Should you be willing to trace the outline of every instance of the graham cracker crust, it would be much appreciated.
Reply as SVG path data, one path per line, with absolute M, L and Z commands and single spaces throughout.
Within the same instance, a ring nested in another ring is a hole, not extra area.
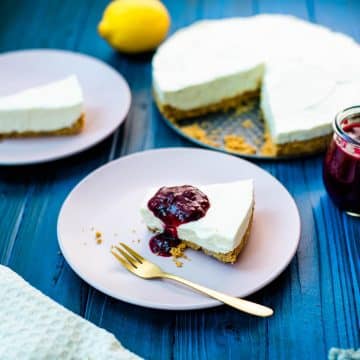
M 31 137 L 54 136 L 63 136 L 74 135 L 79 133 L 83 130 L 85 123 L 85 115 L 86 114 L 82 113 L 75 123 L 74 123 L 69 127 L 64 128 L 52 131 L 41 131 L 37 132 L 33 131 L 21 132 L 16 132 L 6 133 L 0 134 L 0 139 L 13 138 L 26 138 Z
M 190 242 L 182 240 L 182 241 L 186 246 L 195 250 L 200 250 L 204 252 L 205 254 L 213 257 L 222 262 L 227 263 L 231 263 L 231 264 L 235 263 L 238 257 L 238 256 L 246 244 L 250 235 L 252 223 L 253 221 L 253 209 L 252 212 L 250 220 L 247 229 L 238 246 L 231 251 L 227 253 L 219 253 L 202 248 L 199 246 Z
M 162 104 L 158 99 L 154 90 L 154 95 L 155 101 L 160 112 L 169 120 L 175 122 L 183 119 L 195 117 L 219 111 L 226 111 L 230 109 L 238 108 L 242 105 L 246 106 L 248 102 L 259 97 L 259 89 L 256 90 L 245 92 L 230 98 L 225 98 L 216 103 L 201 107 L 188 110 L 182 110 L 167 104 Z
M 328 134 L 326 135 L 302 141 L 295 141 L 282 144 L 275 144 L 268 134 L 261 151 L 262 155 L 283 156 L 304 155 L 308 155 L 323 151 L 327 148 L 332 138 L 333 134 Z

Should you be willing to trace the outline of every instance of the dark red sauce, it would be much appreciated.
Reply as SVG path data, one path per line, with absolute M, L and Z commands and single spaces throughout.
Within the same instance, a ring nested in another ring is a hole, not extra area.
M 148 207 L 165 225 L 164 231 L 151 238 L 149 245 L 152 252 L 162 256 L 170 256 L 170 251 L 172 247 L 176 247 L 180 242 L 177 235 L 177 229 L 179 225 L 200 219 L 205 215 L 210 206 L 207 196 L 198 189 L 190 185 L 182 185 L 184 186 L 164 187 L 160 188 L 157 192 L 148 202 Z
M 345 118 L 341 123 L 342 131 L 349 137 L 354 140 L 355 144 L 350 140 L 342 137 L 335 133 L 334 138 L 325 157 L 323 175 L 325 186 L 331 198 L 338 207 L 351 213 L 360 214 L 360 115 L 356 120 L 352 119 L 349 121 Z

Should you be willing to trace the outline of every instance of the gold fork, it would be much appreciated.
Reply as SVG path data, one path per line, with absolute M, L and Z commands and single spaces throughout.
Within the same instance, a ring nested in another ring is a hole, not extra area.
M 194 283 L 175 275 L 164 272 L 161 268 L 144 258 L 124 243 L 120 242 L 118 246 L 112 245 L 111 252 L 127 270 L 144 279 L 164 278 L 177 281 L 207 295 L 243 312 L 262 317 L 267 317 L 273 315 L 273 311 L 271 308 L 238 298 L 230 296 Z

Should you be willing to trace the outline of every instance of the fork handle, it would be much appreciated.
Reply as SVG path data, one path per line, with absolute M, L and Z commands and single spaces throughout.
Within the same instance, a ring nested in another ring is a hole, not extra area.
M 250 301 L 245 300 L 221 293 L 212 289 L 196 284 L 190 281 L 180 277 L 172 274 L 164 273 L 161 277 L 176 281 L 192 288 L 224 303 L 236 309 L 244 312 L 250 314 L 262 317 L 267 317 L 273 315 L 273 311 L 271 308 L 261 305 L 255 303 Z

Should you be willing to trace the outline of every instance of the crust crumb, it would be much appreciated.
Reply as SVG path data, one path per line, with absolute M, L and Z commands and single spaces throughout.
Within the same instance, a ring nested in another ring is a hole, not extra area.
M 180 260 L 173 259 L 174 262 L 177 267 L 180 268 L 183 266 L 183 262 L 179 261 Z
M 198 124 L 195 124 L 191 125 L 181 126 L 180 129 L 187 135 L 203 143 L 210 145 L 210 146 L 219 147 L 220 145 L 209 137 L 204 129 L 202 129 Z
M 177 247 L 171 248 L 170 253 L 175 259 L 180 258 L 184 258 L 184 252 L 187 246 L 182 241 Z
M 242 136 L 234 134 L 229 134 L 224 137 L 224 141 L 225 147 L 226 150 L 240 153 L 245 154 L 255 154 L 257 150 L 254 146 L 246 142 L 246 141 Z
M 276 155 L 277 151 L 276 149 L 276 145 L 273 143 L 270 135 L 269 132 L 265 132 L 264 137 L 264 142 L 260 150 L 260 153 L 263 155 L 268 156 L 272 156 Z
M 102 237 L 102 233 L 100 231 L 96 231 L 95 234 L 96 243 L 99 244 L 101 244 L 103 242 Z
M 247 119 L 242 122 L 242 126 L 247 129 L 250 129 L 254 127 L 254 124 L 251 119 Z

